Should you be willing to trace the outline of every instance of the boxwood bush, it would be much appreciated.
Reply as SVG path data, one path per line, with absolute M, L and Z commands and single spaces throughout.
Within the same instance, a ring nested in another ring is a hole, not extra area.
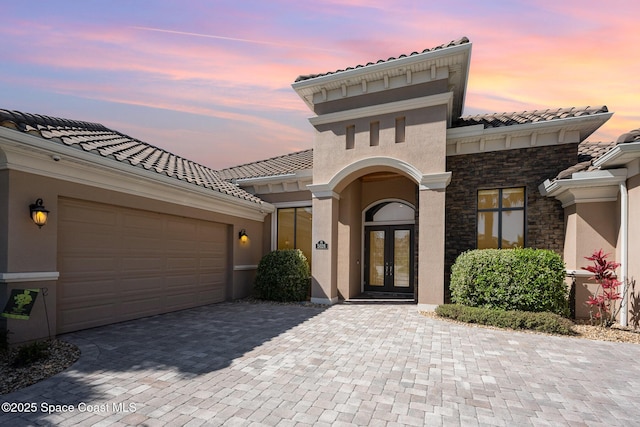
M 308 262 L 303 253 L 299 249 L 276 250 L 264 256 L 259 263 L 254 288 L 256 297 L 262 299 L 274 301 L 299 301 L 306 300 L 309 291 L 310 283 L 310 272 Z
M 565 283 L 565 266 L 560 256 L 553 251 L 527 248 L 516 249 L 495 249 L 473 250 L 461 254 L 452 267 L 450 284 L 451 300 L 454 304 L 476 307 L 537 312 L 550 312 L 565 316 L 569 315 L 568 289 Z
M 532 330 L 542 332 L 569 335 L 575 334 L 572 329 L 573 324 L 570 320 L 555 314 L 547 312 L 541 313 L 518 311 L 507 311 L 496 309 L 492 309 L 449 304 L 437 306 L 436 313 L 440 316 L 468 323 L 472 323 L 513 329 Z

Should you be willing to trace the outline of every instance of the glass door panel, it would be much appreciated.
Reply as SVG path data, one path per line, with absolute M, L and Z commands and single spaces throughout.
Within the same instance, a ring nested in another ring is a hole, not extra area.
M 408 288 L 410 285 L 410 274 L 411 242 L 411 235 L 410 230 L 402 230 L 396 229 L 394 232 L 394 248 L 393 275 L 394 281 L 393 286 L 396 287 Z
M 385 230 L 373 230 L 369 232 L 369 284 L 371 286 L 380 287 L 384 287 L 385 283 Z
M 398 292 L 413 292 L 414 247 L 413 225 L 400 226 L 390 225 L 388 226 L 371 226 L 365 228 L 365 291 Z

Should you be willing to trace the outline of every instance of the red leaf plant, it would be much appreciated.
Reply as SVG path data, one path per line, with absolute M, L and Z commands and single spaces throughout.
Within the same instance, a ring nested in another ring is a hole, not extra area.
M 609 327 L 615 323 L 615 320 L 620 308 L 615 302 L 622 299 L 621 295 L 618 291 L 618 287 L 623 283 L 616 278 L 615 270 L 620 264 L 606 259 L 610 254 L 605 254 L 601 249 L 595 252 L 589 257 L 584 257 L 588 260 L 592 261 L 593 265 L 581 267 L 595 275 L 591 278 L 598 283 L 598 287 L 593 295 L 588 298 L 587 303 L 590 307 L 590 316 L 592 324 L 599 324 L 600 326 Z

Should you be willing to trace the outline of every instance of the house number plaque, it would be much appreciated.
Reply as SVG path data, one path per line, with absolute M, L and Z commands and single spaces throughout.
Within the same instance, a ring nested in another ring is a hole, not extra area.
M 328 250 L 328 244 L 323 240 L 321 240 L 317 242 L 315 247 L 316 247 L 317 250 Z

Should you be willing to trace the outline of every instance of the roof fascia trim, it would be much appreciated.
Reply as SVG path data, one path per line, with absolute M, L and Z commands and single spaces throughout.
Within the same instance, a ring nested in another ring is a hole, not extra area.
M 246 186 L 258 184 L 276 183 L 298 181 L 302 179 L 311 179 L 313 175 L 313 169 L 306 169 L 304 170 L 300 170 L 293 173 L 256 177 L 236 179 L 232 181 L 241 186 Z
M 567 126 L 576 124 L 576 122 L 585 122 L 595 120 L 596 118 L 601 119 L 603 123 L 610 119 L 614 112 L 608 112 L 606 113 L 598 113 L 586 116 L 572 117 L 513 125 L 485 128 L 481 124 L 447 129 L 447 143 L 455 143 L 455 139 L 477 136 L 488 136 L 504 134 L 515 132 L 530 131 L 537 131 L 541 128 L 551 128 L 556 127 L 561 128 Z M 465 128 L 471 128 L 468 130 Z
M 587 203 L 616 201 L 620 183 L 626 182 L 628 171 L 624 168 L 618 169 L 598 170 L 574 173 L 570 179 L 561 179 L 553 181 L 546 180 L 538 187 L 541 195 L 548 197 L 553 197 L 560 201 L 563 208 L 579 203 Z
M 605 168 L 615 166 L 620 166 L 630 162 L 640 157 L 640 142 L 635 142 L 631 143 L 623 143 L 619 144 L 599 158 L 593 163 L 594 167 Z
M 370 74 L 377 73 L 390 69 L 407 66 L 417 63 L 431 60 L 432 61 L 442 57 L 456 55 L 466 50 L 471 50 L 472 43 L 468 42 L 457 46 L 452 46 L 408 56 L 366 66 L 350 69 L 300 81 L 292 83 L 292 86 L 296 91 L 303 88 L 325 85 L 330 83 L 347 79 L 356 79 Z
M 392 113 L 400 111 L 405 111 L 446 104 L 447 105 L 449 121 L 451 120 L 452 109 L 453 105 L 453 92 L 445 92 L 445 93 L 423 97 L 371 106 L 354 109 L 341 112 L 337 112 L 309 118 L 309 122 L 314 126 L 357 119 L 367 117 Z

